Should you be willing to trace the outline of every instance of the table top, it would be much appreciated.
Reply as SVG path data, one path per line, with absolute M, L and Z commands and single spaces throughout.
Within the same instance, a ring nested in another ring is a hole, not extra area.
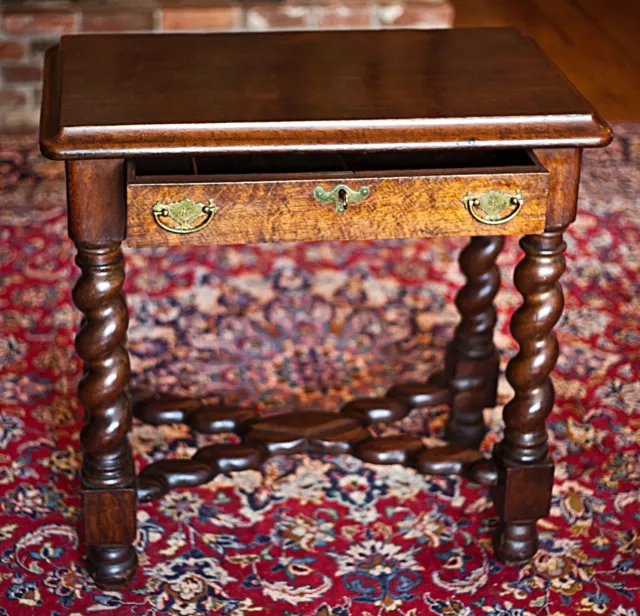
M 47 52 L 40 143 L 45 156 L 64 159 L 255 151 L 368 149 L 598 146 L 608 144 L 612 131 L 531 40 L 511 29 L 493 29 L 282 32 L 263 33 L 79 35 L 62 37 L 60 44 Z

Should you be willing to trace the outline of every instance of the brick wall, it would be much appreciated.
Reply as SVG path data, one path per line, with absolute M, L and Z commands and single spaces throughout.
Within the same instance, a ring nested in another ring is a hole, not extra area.
M 0 130 L 17 130 L 36 126 L 38 122 L 44 51 L 63 34 L 83 32 L 148 31 L 157 32 L 180 31 L 248 31 L 278 29 L 335 28 L 379 28 L 396 27 L 438 28 L 451 27 L 453 20 L 453 10 L 449 0 L 142 0 L 106 0 L 18 2 L 7 0 L 0 10 Z

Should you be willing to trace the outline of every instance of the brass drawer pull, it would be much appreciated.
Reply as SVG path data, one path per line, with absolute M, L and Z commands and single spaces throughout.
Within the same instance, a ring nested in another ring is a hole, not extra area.
M 163 229 L 171 233 L 184 234 L 193 233 L 203 229 L 211 222 L 216 212 L 220 209 L 215 204 L 213 200 L 209 200 L 208 204 L 194 202 L 189 199 L 184 199 L 180 201 L 167 203 L 158 200 L 152 207 L 152 213 L 157 224 Z M 161 220 L 161 218 L 167 218 L 175 223 L 176 226 L 170 226 Z M 205 216 L 204 220 L 200 220 Z
M 313 194 L 324 204 L 331 203 L 335 204 L 336 213 L 345 213 L 348 203 L 362 200 L 370 194 L 370 190 L 368 186 L 363 186 L 356 191 L 343 184 L 335 186 L 332 190 L 327 192 L 320 186 L 316 187 Z
M 484 224 L 493 225 L 498 225 L 506 223 L 513 219 L 519 212 L 525 200 L 524 196 L 520 190 L 516 190 L 515 194 L 508 194 L 496 189 L 493 189 L 485 193 L 478 195 L 474 195 L 470 192 L 465 195 L 461 200 L 466 208 L 475 220 Z M 506 208 L 514 208 L 503 216 L 500 215 Z M 483 212 L 484 216 L 478 213 Z

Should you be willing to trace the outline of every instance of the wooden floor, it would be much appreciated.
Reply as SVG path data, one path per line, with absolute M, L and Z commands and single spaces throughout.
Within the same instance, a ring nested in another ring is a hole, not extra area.
M 513 26 L 534 38 L 592 104 L 609 120 L 640 120 L 640 0 L 452 0 L 456 11 L 455 26 L 460 27 L 495 26 Z

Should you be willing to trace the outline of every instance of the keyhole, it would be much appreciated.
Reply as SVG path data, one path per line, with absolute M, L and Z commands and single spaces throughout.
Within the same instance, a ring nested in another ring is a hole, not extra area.
M 346 190 L 342 188 L 338 190 L 338 203 L 337 205 L 338 211 L 343 212 L 346 210 L 347 204 L 347 194 Z

